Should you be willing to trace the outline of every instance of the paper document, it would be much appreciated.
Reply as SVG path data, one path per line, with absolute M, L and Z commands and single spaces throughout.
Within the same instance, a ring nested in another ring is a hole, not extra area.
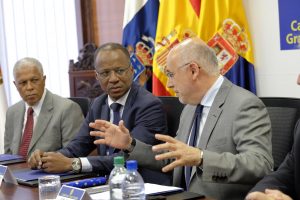
M 183 191 L 183 189 L 178 187 L 170 186 L 159 185 L 157 184 L 145 183 L 145 194 L 148 195 L 155 195 L 169 193 L 181 191 Z M 110 198 L 110 196 L 109 191 L 104 191 L 106 192 L 102 192 L 93 194 L 90 195 L 93 200 L 109 200 Z
M 169 186 L 159 185 L 157 184 L 145 183 L 145 191 L 146 195 L 151 195 L 162 194 L 172 192 L 183 191 L 183 189 L 179 187 Z

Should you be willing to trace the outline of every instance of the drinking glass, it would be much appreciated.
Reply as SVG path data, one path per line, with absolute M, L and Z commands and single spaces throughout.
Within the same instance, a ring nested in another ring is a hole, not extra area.
M 57 196 L 61 187 L 60 176 L 56 175 L 48 175 L 46 176 L 41 177 L 38 179 L 39 187 L 39 200 L 47 200 L 56 199 Z

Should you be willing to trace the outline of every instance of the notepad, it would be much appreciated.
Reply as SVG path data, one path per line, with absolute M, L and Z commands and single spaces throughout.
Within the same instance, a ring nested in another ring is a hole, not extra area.
M 0 157 L 0 164 L 3 165 L 12 164 L 17 163 L 26 162 L 26 161 L 23 157 L 19 155 L 9 154 L 1 154 Z
M 21 184 L 31 186 L 37 186 L 38 184 L 38 178 L 43 176 L 50 175 L 59 175 L 62 182 L 63 181 L 72 180 L 81 178 L 85 178 L 90 177 L 96 175 L 92 173 L 88 173 L 74 174 L 72 172 L 62 173 L 48 173 L 42 170 L 33 170 L 29 168 L 24 168 L 26 169 L 16 170 L 15 170 L 12 172 L 13 174 L 16 178 L 19 184 Z

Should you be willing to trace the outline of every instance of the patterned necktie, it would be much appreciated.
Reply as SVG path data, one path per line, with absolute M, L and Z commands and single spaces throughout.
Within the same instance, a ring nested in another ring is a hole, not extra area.
M 196 108 L 194 116 L 193 127 L 191 132 L 190 137 L 188 144 L 190 146 L 196 147 L 197 140 L 199 133 L 200 122 L 203 108 L 203 105 L 199 104 L 198 104 Z M 185 166 L 185 175 L 186 189 L 188 190 L 190 182 L 191 175 L 191 171 L 192 167 L 190 166 Z
M 111 104 L 110 108 L 112 109 L 113 113 L 113 124 L 117 125 L 118 126 L 120 119 L 120 109 L 122 106 L 122 105 L 118 103 L 114 103 L 112 104 Z M 108 150 L 107 154 L 110 155 L 114 153 L 115 148 L 109 147 Z
M 22 157 L 27 157 L 28 148 L 32 137 L 34 121 L 33 116 L 34 109 L 33 111 L 32 107 L 29 107 L 27 111 L 27 120 L 25 125 L 25 129 L 24 130 L 21 144 L 19 148 L 19 155 L 24 156 Z

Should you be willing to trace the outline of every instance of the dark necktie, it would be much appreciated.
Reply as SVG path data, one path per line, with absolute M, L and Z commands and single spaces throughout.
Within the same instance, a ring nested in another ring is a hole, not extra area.
M 196 108 L 194 116 L 193 127 L 191 132 L 190 137 L 188 144 L 190 146 L 196 147 L 197 140 L 199 133 L 200 122 L 203 108 L 203 105 L 198 104 Z M 190 182 L 191 172 L 192 167 L 190 166 L 185 166 L 185 175 L 186 189 L 188 190 Z
M 113 124 L 117 125 L 118 126 L 120 119 L 120 109 L 122 106 L 121 104 L 117 103 L 112 103 L 110 107 L 112 109 L 113 113 Z M 113 153 L 115 149 L 116 148 L 109 147 L 108 150 L 107 154 L 109 155 L 113 154 Z
M 118 125 L 120 120 L 120 109 L 122 106 L 121 104 L 117 103 L 112 103 L 111 106 L 110 106 L 113 111 L 113 124 Z
M 33 129 L 34 120 L 33 117 L 33 111 L 32 107 L 29 107 L 27 111 L 27 120 L 26 122 L 24 131 L 21 144 L 19 148 L 19 155 L 26 157 L 27 155 L 29 145 L 32 137 Z

